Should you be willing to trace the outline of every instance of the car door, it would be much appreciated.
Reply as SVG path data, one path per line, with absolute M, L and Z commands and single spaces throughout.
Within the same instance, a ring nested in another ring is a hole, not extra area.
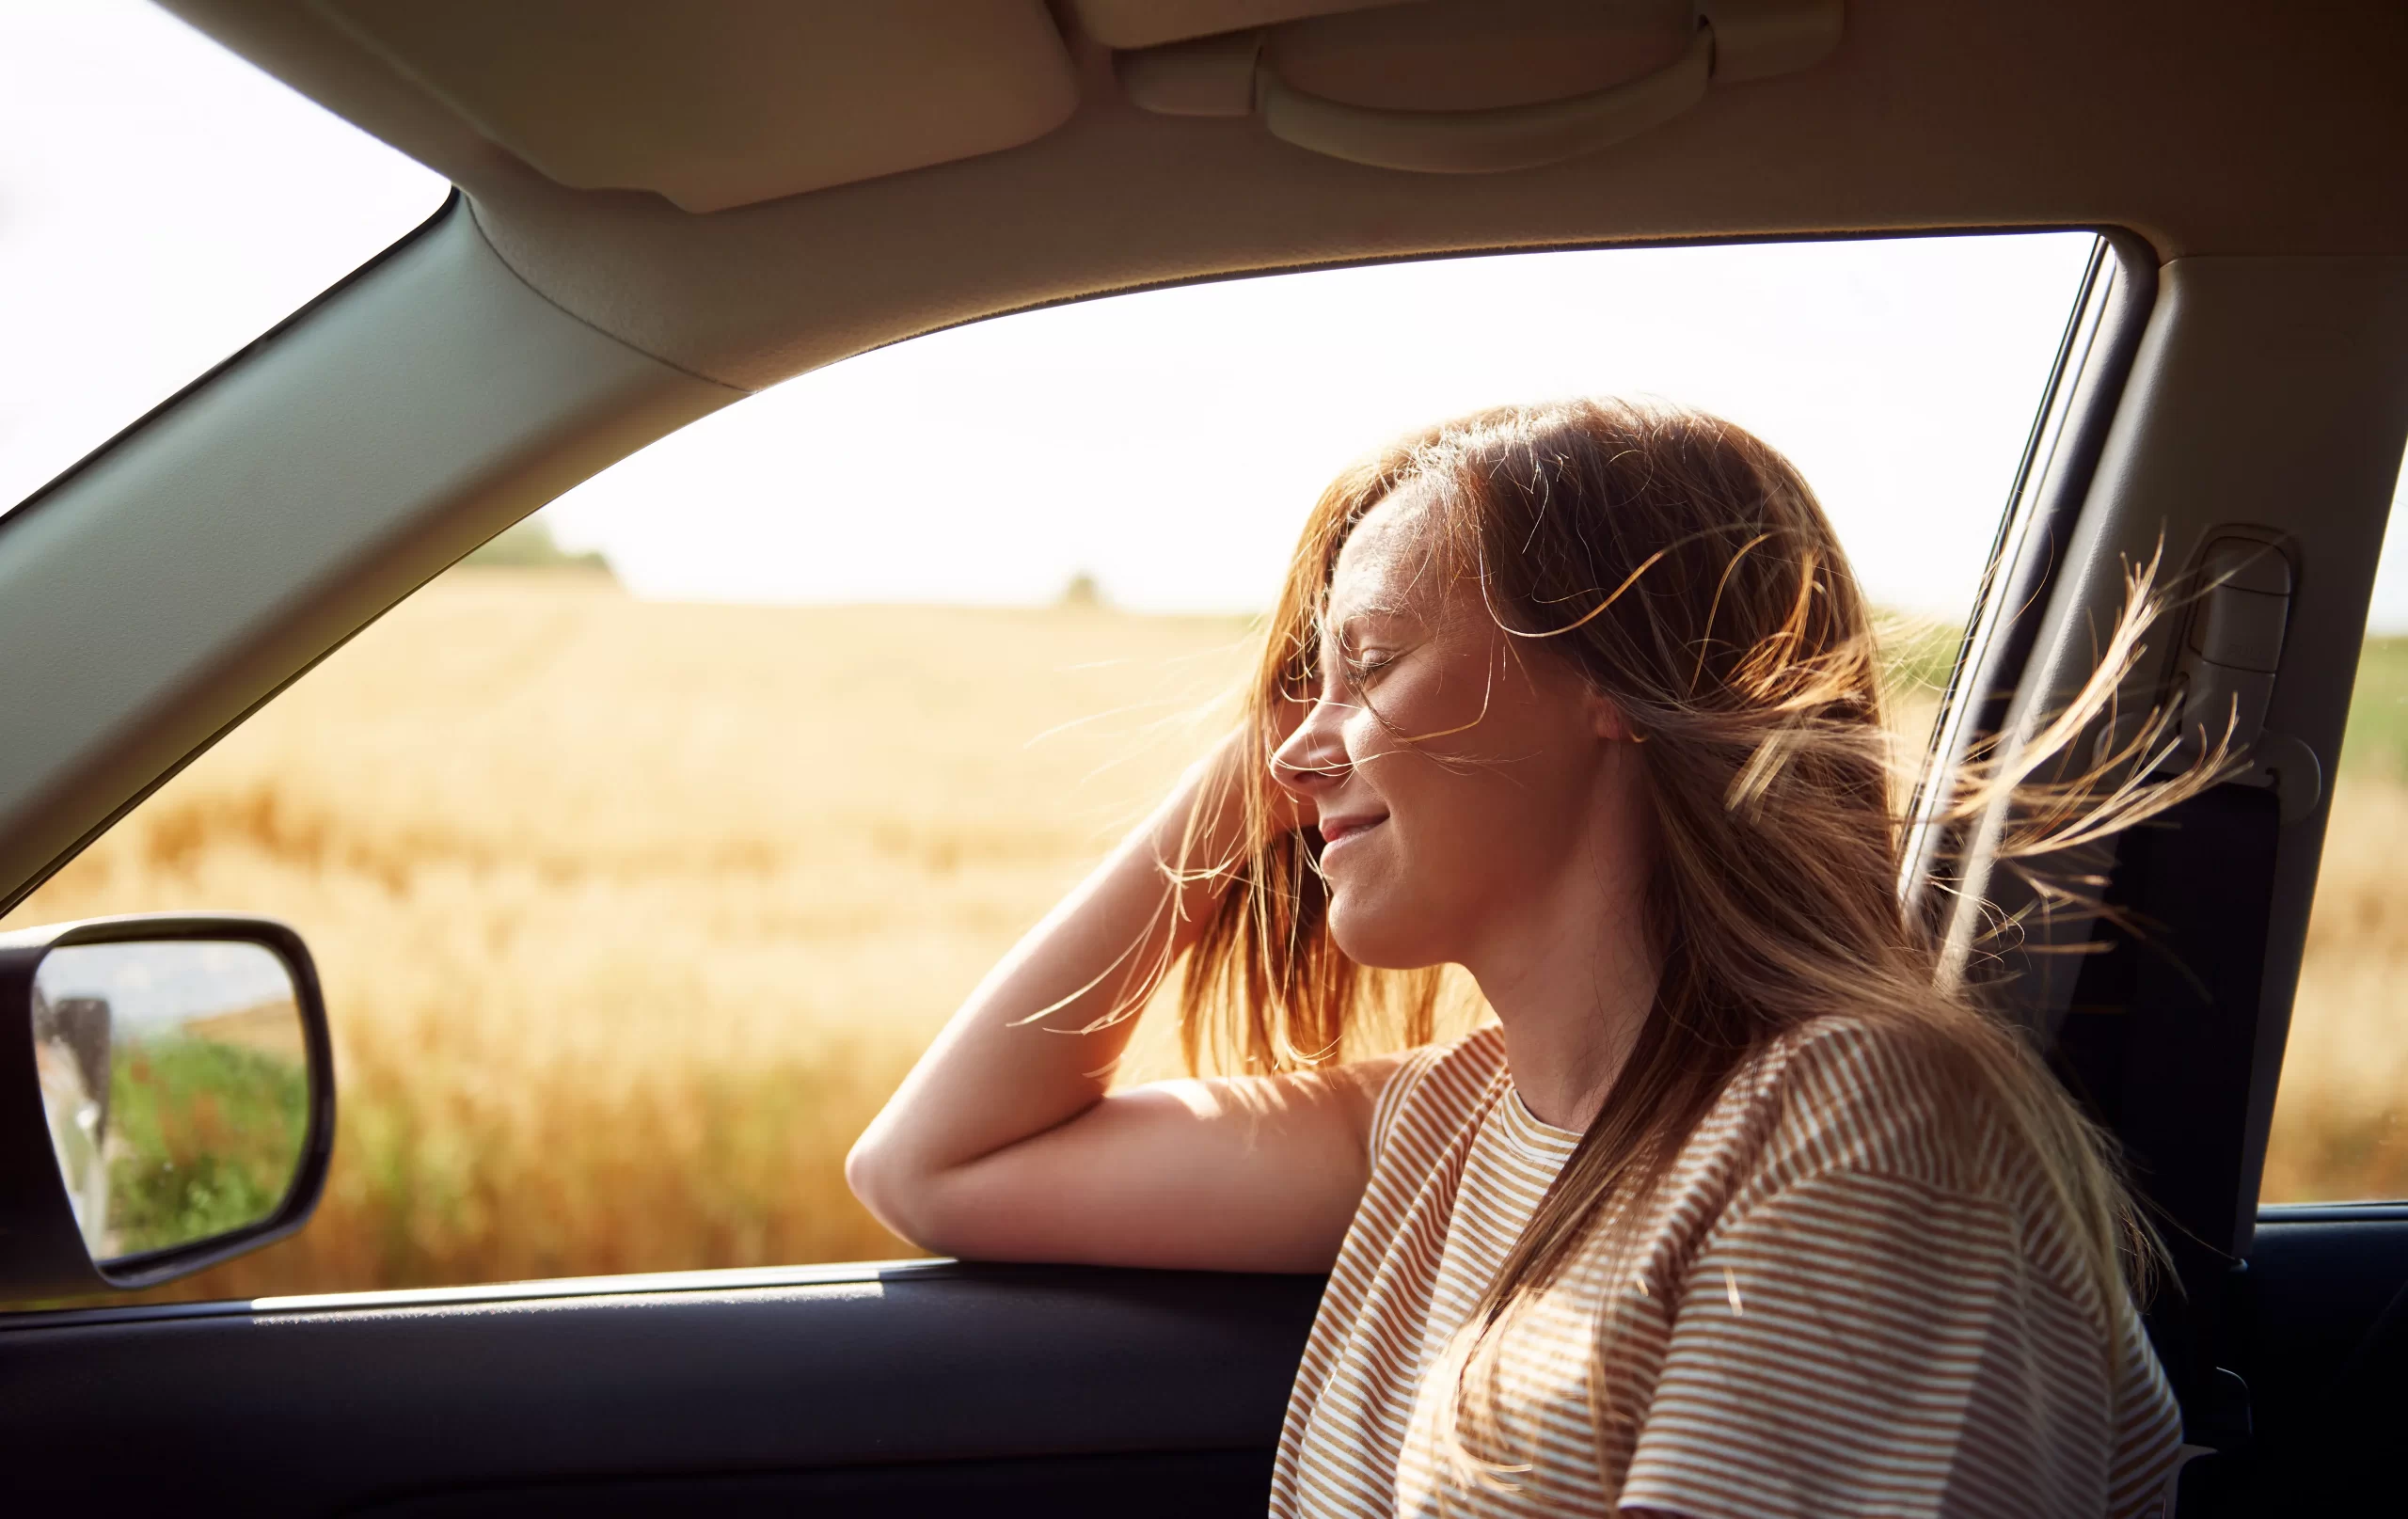
M 172 402 L 0 523 L 0 646 L 42 652 L 0 670 L 10 721 L 0 735 L 0 876 L 22 896 L 200 751 L 427 578 L 577 481 L 770 376 L 950 321 L 1152 279 L 1503 244 L 1830 229 L 1853 213 L 1751 197 L 1651 224 L 1430 179 L 1397 180 L 1239 149 L 1203 181 L 1218 198 L 1136 229 L 1115 221 L 1109 196 L 1046 157 L 996 159 L 991 182 L 949 167 L 813 204 L 779 247 L 843 255 L 847 298 L 804 315 L 756 373 L 692 360 L 677 335 L 645 347 L 656 309 L 612 310 L 594 292 L 685 236 L 751 278 L 768 218 L 739 214 L 693 233 L 655 206 L 576 198 L 424 124 L 390 89 L 278 43 L 270 8 L 190 7 L 222 34 L 478 184 L 418 234 Z M 2205 1463 L 2192 1502 L 2235 1506 L 2350 1476 L 2370 1447 L 2334 1437 L 2402 1367 L 2394 1295 L 2408 1277 L 2408 1211 L 2387 1204 L 2258 1210 L 2258 1184 L 2365 612 L 2408 419 L 2408 263 L 2379 227 L 2338 255 L 2293 241 L 2273 252 L 2184 232 L 2115 233 L 2082 294 L 1951 689 L 1941 758 L 2005 744 L 2072 679 L 2136 562 L 2188 575 L 2227 539 L 2273 546 L 2289 578 L 2280 623 L 2258 727 L 2281 756 L 2098 862 L 2132 941 L 2099 956 L 2037 953 L 2120 927 L 2032 917 L 2021 944 L 1985 945 L 1977 962 L 2134 1154 L 2141 1187 L 2162 1207 L 2182 1280 L 2151 1319 Z M 1313 1280 L 912 1262 L 22 1313 L 0 1320 L 0 1448 L 25 1503 L 107 1510 L 172 1499 L 261 1513 L 764 1511 L 804 1501 L 860 1511 L 997 1506 L 1238 1512 L 1260 1504 L 1287 1390 L 1319 1290 Z M 1881 159 L 1926 227 L 2063 220 L 2013 185 L 1978 206 Z M 1199 152 L 1189 125 L 1105 116 L 1057 150 L 1083 170 L 1136 148 Z M 925 243 L 929 223 L 994 237 L 961 265 L 905 270 L 847 242 Z M 2013 893 L 1980 831 L 1927 816 L 1921 870 L 1967 842 L 1976 886 Z M 1851 55 L 1840 81 L 1905 77 L 1941 56 L 1893 40 Z M 2132 672 L 2136 698 L 2173 689 L 2200 611 L 2184 609 L 2183 638 Z M 1020 209 L 997 231 L 981 193 L 1127 238 L 1073 240 Z M 1685 167 L 1735 165 L 1696 135 L 1663 150 Z M 1657 172 L 1644 157 L 1601 160 L 1608 183 Z M 572 270 L 556 260 L 590 230 L 598 262 Z M 2137 130 L 2103 107 L 2096 131 Z M 2097 35 L 2067 12 L 2058 36 Z

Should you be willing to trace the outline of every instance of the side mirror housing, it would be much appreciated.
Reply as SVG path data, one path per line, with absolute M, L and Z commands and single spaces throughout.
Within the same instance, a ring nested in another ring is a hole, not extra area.
M 322 1195 L 334 1136 L 334 1074 L 323 998 L 309 953 L 293 928 L 268 918 L 214 914 L 111 917 L 0 934 L 0 1300 L 141 1290 L 182 1276 L 291 1234 L 305 1223 Z

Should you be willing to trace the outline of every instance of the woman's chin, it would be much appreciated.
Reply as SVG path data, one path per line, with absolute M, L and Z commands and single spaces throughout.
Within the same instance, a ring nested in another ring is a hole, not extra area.
M 1370 969 L 1416 970 L 1441 963 L 1443 957 L 1431 953 L 1432 936 L 1413 931 L 1401 915 L 1351 898 L 1354 894 L 1339 887 L 1333 894 L 1329 919 L 1331 936 L 1338 948 L 1353 962 Z

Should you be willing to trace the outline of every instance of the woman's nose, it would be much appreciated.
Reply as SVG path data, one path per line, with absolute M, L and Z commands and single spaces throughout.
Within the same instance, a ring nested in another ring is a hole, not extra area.
M 1272 755 L 1272 773 L 1279 784 L 1300 799 L 1309 799 L 1324 794 L 1343 780 L 1349 768 L 1337 704 L 1316 699 L 1309 707 L 1304 719 Z

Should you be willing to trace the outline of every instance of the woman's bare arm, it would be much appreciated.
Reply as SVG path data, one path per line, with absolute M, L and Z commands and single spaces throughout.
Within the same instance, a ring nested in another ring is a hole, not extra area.
M 1170 799 L 992 971 L 948 1024 L 848 1155 L 847 1178 L 860 1199 L 895 1231 L 934 1251 L 989 1258 L 1236 1270 L 1323 1270 L 1331 1265 L 1364 1190 L 1370 1114 L 1393 1058 L 1300 1075 L 1157 1083 L 1107 1096 L 1110 1069 L 1130 1038 L 1133 1017 L 1093 1027 L 1114 1009 L 1136 1006 L 1201 928 L 1218 885 L 1177 877 L 1173 868 L 1218 858 L 1237 838 L 1219 767 L 1246 762 L 1252 748 L 1233 739 L 1186 779 Z M 1208 809 L 1190 842 L 1188 821 L 1199 803 Z

